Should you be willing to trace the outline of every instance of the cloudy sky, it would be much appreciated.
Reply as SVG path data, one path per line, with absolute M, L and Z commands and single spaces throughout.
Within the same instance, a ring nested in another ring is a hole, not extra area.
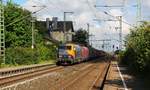
M 90 38 L 91 39 L 95 39 L 99 40 L 104 39 L 115 39 L 110 43 L 112 44 L 116 42 L 117 42 L 118 38 L 119 29 L 116 28 L 119 27 L 119 22 L 117 21 L 103 21 L 109 19 L 116 20 L 115 16 L 123 16 L 123 21 L 129 24 L 122 23 L 123 31 L 123 36 L 124 36 L 129 33 L 129 28 L 131 28 L 131 26 L 127 24 L 135 25 L 137 20 L 136 15 L 137 17 L 137 1 L 139 0 L 13 0 L 13 2 L 14 2 L 29 10 L 33 12 L 41 9 L 41 6 L 47 6 L 35 15 L 39 20 L 45 20 L 45 18 L 50 17 L 48 18 L 57 17 L 60 19 L 58 20 L 63 20 L 63 13 L 64 11 L 75 12 L 72 14 L 67 14 L 67 20 L 72 20 L 74 23 L 74 27 L 76 30 L 80 28 L 88 29 L 87 28 L 87 23 L 91 24 L 90 25 L 90 34 L 91 34 L 95 35 Z M 150 19 L 150 0 L 141 0 L 141 20 L 145 20 L 149 21 Z M 95 47 L 100 48 L 100 45 L 97 44 L 102 44 L 102 42 L 93 42 L 95 46 Z M 98 7 L 94 7 L 94 5 L 101 6 L 124 6 L 122 7 Z M 110 14 L 111 15 L 107 15 L 103 12 L 106 12 Z M 117 48 L 118 45 L 119 44 L 115 44 Z M 36 7 L 31 7 L 35 5 Z

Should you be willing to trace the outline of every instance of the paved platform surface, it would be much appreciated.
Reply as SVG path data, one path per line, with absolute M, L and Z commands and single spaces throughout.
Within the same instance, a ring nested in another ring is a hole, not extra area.
M 150 88 L 146 86 L 145 85 L 143 79 L 139 79 L 142 77 L 138 78 L 136 76 L 136 78 L 133 76 L 129 74 L 128 69 L 127 67 L 122 65 L 118 65 L 118 62 L 116 61 L 112 61 L 111 64 L 110 68 L 108 72 L 108 74 L 106 78 L 106 81 L 104 85 L 104 89 L 102 90 L 150 90 Z

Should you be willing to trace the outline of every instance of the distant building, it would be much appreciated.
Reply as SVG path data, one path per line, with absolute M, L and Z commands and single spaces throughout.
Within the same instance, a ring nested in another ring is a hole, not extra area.
M 66 26 L 66 30 L 64 32 L 64 21 L 57 21 L 57 18 L 53 18 L 53 19 L 51 22 L 47 17 L 46 21 L 38 21 L 38 24 L 44 26 L 45 28 L 46 29 L 42 31 L 46 31 L 46 35 L 45 33 L 46 38 L 50 38 L 52 41 L 59 42 L 64 42 L 66 36 L 67 41 L 70 42 L 72 41 L 72 37 L 74 32 L 73 23 L 72 21 L 65 21 Z

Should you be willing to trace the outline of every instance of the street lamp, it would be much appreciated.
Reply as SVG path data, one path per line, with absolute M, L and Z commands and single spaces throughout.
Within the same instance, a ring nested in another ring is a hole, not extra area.
M 32 45 L 31 47 L 33 50 L 35 42 L 34 41 L 34 23 L 35 21 L 33 17 L 32 16 L 32 21 L 31 19 L 32 25 Z
M 73 14 L 75 12 L 64 12 L 64 42 L 65 44 L 68 40 L 66 30 L 66 14 L 68 13 Z
M 31 19 L 32 25 L 32 43 L 31 48 L 34 49 L 35 47 L 35 39 L 34 36 L 35 38 L 34 33 L 35 32 L 34 29 L 35 17 L 33 15 L 32 17 L 32 21 Z M 35 12 L 32 12 L 32 15 L 40 11 L 46 7 L 45 5 L 43 6 L 34 6 L 36 5 L 32 6 L 33 7 L 42 7 L 42 8 Z

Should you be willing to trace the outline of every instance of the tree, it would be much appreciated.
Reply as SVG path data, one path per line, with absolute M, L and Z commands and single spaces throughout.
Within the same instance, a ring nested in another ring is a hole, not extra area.
M 150 26 L 150 23 L 146 22 L 145 21 L 142 25 L 136 28 L 132 29 L 130 34 L 127 36 L 126 41 L 126 51 L 124 52 L 123 61 L 127 63 L 129 65 L 135 70 L 139 72 L 150 71 L 150 28 L 149 30 Z
M 88 34 L 86 30 L 85 32 L 85 30 L 81 28 L 80 30 L 79 28 L 78 32 L 77 30 L 74 36 L 73 37 L 73 42 L 82 44 L 87 45 Z
M 55 45 L 49 45 L 49 46 L 44 44 L 44 41 L 42 36 L 42 32 L 44 26 L 35 24 L 35 29 L 34 27 L 35 34 L 34 32 L 36 47 L 35 49 L 31 49 L 32 36 L 31 19 L 32 17 L 31 12 L 25 9 L 23 9 L 17 5 L 10 2 L 4 6 L 5 12 L 4 16 L 5 18 L 5 30 L 6 54 L 6 61 L 5 59 L 6 64 L 11 65 L 26 65 L 39 63 L 40 61 L 49 60 L 55 59 L 56 51 L 56 47 L 52 47 Z M 1 59 L 0 61 L 0 66 L 1 64 Z M 38 21 L 34 20 L 36 21 L 35 23 Z
M 5 38 L 6 42 L 5 40 L 6 44 L 6 48 L 9 47 L 14 47 L 19 46 L 26 47 L 31 46 L 31 39 L 32 41 L 31 37 L 32 33 L 31 35 L 31 13 L 27 10 L 23 9 L 17 5 L 9 2 L 9 3 L 6 4 L 4 8 L 5 10 L 4 14 L 5 20 L 5 28 L 6 38 L 5 36 L 6 40 Z M 13 24 L 10 24 L 21 18 L 26 17 L 24 16 L 28 16 L 28 17 L 21 20 Z

